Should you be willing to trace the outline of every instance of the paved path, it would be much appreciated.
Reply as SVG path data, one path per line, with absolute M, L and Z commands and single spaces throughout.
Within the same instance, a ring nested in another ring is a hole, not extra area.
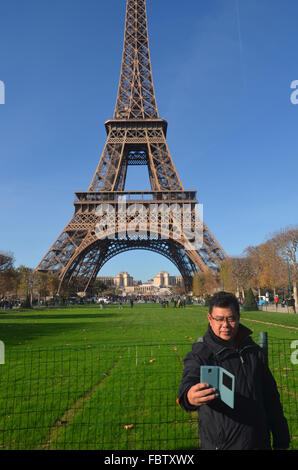
M 267 325 L 281 327 L 291 329 L 298 330 L 298 327 L 296 327 L 284 325 L 268 322 L 263 321 L 259 320 L 249 319 L 251 318 L 245 318 L 241 316 L 241 318 L 242 318 L 247 321 L 251 321 L 253 322 L 265 324 Z

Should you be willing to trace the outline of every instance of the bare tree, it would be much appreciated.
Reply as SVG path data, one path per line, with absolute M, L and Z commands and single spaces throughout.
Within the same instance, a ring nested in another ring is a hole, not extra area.
M 250 287 L 253 276 L 253 268 L 251 259 L 247 256 L 240 257 L 231 257 L 230 260 L 231 265 L 230 268 L 231 275 L 235 286 L 236 293 L 240 294 L 241 292 L 242 297 L 245 297 L 245 291 Z
M 245 251 L 246 255 L 250 258 L 251 272 L 252 279 L 251 280 L 251 286 L 258 288 L 259 292 L 261 288 L 273 290 L 275 294 L 277 288 L 285 288 L 286 272 L 285 262 L 276 248 L 272 240 L 269 240 L 265 243 L 263 243 L 256 247 L 248 247 Z
M 298 252 L 298 226 L 282 229 L 274 234 L 271 240 L 274 245 L 286 262 L 289 262 L 292 270 L 293 278 L 296 282 L 298 279 L 298 258 L 297 260 Z
M 5 253 L 1 252 L 0 255 L 0 298 L 4 299 L 14 290 L 16 283 L 16 279 L 15 272 L 13 266 L 14 262 L 14 258 L 12 253 Z
M 294 292 L 296 307 L 298 303 L 297 287 L 298 277 L 298 226 L 291 226 L 274 233 L 271 240 L 277 250 L 285 261 L 287 265 L 289 273 L 289 280 Z

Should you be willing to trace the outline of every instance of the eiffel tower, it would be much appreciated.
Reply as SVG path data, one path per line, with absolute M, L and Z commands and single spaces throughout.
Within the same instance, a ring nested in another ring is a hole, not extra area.
M 175 204 L 179 209 L 187 204 L 190 209 L 190 224 L 193 228 L 197 208 L 196 191 L 185 190 L 177 172 L 166 141 L 167 122 L 159 117 L 153 83 L 149 50 L 146 5 L 146 0 L 127 0 L 123 54 L 120 79 L 113 119 L 106 120 L 105 125 L 107 136 L 105 146 L 88 191 L 75 193 L 74 215 L 37 267 L 35 271 L 59 274 L 60 283 L 59 292 L 62 285 L 68 284 L 78 291 L 89 292 L 102 266 L 113 257 L 128 250 L 150 250 L 166 257 L 177 267 L 181 274 L 187 291 L 192 290 L 192 280 L 194 273 L 201 273 L 210 270 L 218 270 L 218 266 L 227 256 L 206 225 L 202 221 L 202 237 L 203 243 L 197 250 L 189 245 L 189 237 L 179 225 L 180 237 L 174 236 L 177 229 L 170 211 L 168 236 L 164 236 L 163 220 L 156 208 L 161 204 Z M 146 165 L 148 169 L 151 191 L 124 191 L 128 165 Z M 134 221 L 139 230 L 135 230 L 131 236 L 125 229 L 125 225 Z M 104 228 L 106 236 L 98 236 L 98 223 Z M 108 207 L 112 210 L 107 220 L 107 212 L 97 210 L 102 207 Z M 114 223 L 114 231 L 108 230 L 109 221 Z M 133 210 L 137 204 L 141 205 L 143 212 Z M 126 205 L 125 213 L 121 208 L 124 200 Z M 156 228 L 149 230 L 149 222 Z

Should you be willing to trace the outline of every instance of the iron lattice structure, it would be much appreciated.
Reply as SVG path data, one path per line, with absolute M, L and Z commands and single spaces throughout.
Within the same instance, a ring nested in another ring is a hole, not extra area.
M 166 141 L 167 122 L 159 117 L 154 90 L 149 49 L 146 6 L 146 0 L 127 0 L 123 54 L 118 94 L 113 118 L 105 122 L 107 137 L 105 146 L 88 191 L 76 193 L 74 215 L 37 267 L 36 271 L 55 273 L 59 275 L 60 285 L 71 283 L 77 290 L 86 292 L 90 289 L 100 270 L 107 261 L 120 253 L 128 250 L 143 249 L 154 251 L 166 257 L 173 262 L 183 277 L 186 289 L 191 291 L 193 274 L 215 269 L 227 256 L 205 224 L 202 225 L 203 235 L 203 245 L 198 249 L 189 248 L 187 236 L 181 223 L 179 240 L 175 235 L 175 228 L 172 220 L 168 236 L 164 236 L 161 217 L 154 212 L 156 205 L 162 203 L 174 204 L 178 207 L 188 204 L 191 209 L 190 222 L 193 227 L 197 204 L 196 191 L 185 191 L 177 172 Z M 115 234 L 106 232 L 106 238 L 99 238 L 96 229 L 97 224 L 102 222 L 103 215 L 98 215 L 97 207 L 103 204 L 109 204 L 113 209 L 113 221 L 116 228 L 135 221 L 140 230 L 132 236 L 118 230 Z M 151 191 L 125 191 L 125 183 L 128 165 L 146 165 L 148 169 Z M 132 210 L 136 203 L 142 203 L 143 214 Z M 125 197 L 127 210 L 124 216 L 119 207 Z M 154 222 L 155 230 L 149 230 L 149 224 Z

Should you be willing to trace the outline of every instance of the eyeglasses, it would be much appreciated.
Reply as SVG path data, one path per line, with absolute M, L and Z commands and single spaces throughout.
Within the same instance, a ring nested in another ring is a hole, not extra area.
M 211 318 L 217 322 L 217 323 L 222 324 L 226 321 L 230 324 L 234 324 L 238 321 L 238 317 L 234 316 L 220 317 L 213 317 L 211 314 Z

